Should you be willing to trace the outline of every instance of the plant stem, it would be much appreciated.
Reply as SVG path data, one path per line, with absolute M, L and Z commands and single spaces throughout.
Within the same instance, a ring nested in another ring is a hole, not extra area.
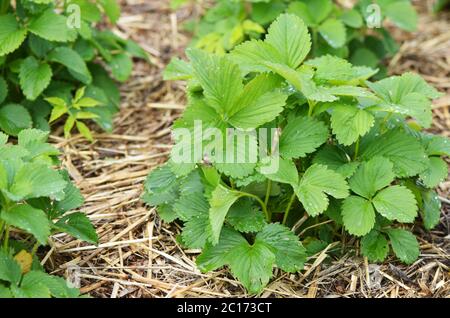
M 308 110 L 308 117 L 311 117 L 312 115 L 315 104 L 314 102 L 308 100 L 309 109 Z
M 356 143 L 354 156 L 353 160 L 356 160 L 358 156 L 360 145 L 360 137 L 358 137 L 358 139 Z
M 291 209 L 294 202 L 296 196 L 295 192 L 294 192 L 291 197 L 285 212 L 282 224 L 285 225 L 287 221 L 289 213 Z
M 271 222 L 271 218 L 267 209 L 267 207 L 263 201 L 257 196 L 253 194 L 244 192 L 238 192 L 243 196 L 249 197 L 255 200 L 260 204 L 267 221 L 270 223 Z
M 36 242 L 33 247 L 31 253 L 32 256 L 36 256 L 35 255 L 40 245 L 39 242 Z
M 269 201 L 270 195 L 272 188 L 272 181 L 270 180 L 268 180 L 267 185 L 266 194 L 264 202 L 265 206 L 267 207 Z M 272 216 L 270 215 L 269 215 L 270 217 Z
M 8 250 L 9 242 L 9 234 L 10 236 L 9 230 L 10 230 L 8 225 L 6 225 L 4 237 L 3 247 L 6 252 Z

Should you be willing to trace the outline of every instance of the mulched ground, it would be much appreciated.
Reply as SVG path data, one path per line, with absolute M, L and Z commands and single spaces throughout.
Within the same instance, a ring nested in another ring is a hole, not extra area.
M 143 182 L 149 171 L 165 161 L 171 146 L 170 126 L 184 107 L 184 83 L 163 83 L 161 72 L 172 56 L 181 56 L 190 36 L 182 32 L 181 22 L 200 13 L 201 8 L 195 6 L 181 9 L 175 15 L 170 9 L 168 0 L 122 0 L 124 13 L 115 32 L 138 41 L 151 56 L 152 66 L 138 60 L 132 79 L 122 87 L 122 108 L 115 121 L 115 128 L 112 134 L 96 133 L 96 143 L 90 144 L 78 136 L 65 141 L 57 130 L 50 139 L 64 151 L 63 162 L 87 199 L 83 209 L 96 226 L 100 239 L 100 246 L 90 246 L 63 235 L 53 237 L 51 247 L 43 256 L 46 267 L 52 272 L 75 280 L 80 277 L 82 291 L 96 297 L 246 297 L 245 289 L 224 270 L 204 275 L 196 269 L 195 258 L 199 251 L 182 249 L 175 241 L 180 227 L 162 223 L 155 211 L 144 206 L 140 200 Z M 352 249 L 344 250 L 340 257 L 330 256 L 330 252 L 341 250 L 341 246 L 332 245 L 322 252 L 310 258 L 305 271 L 295 275 L 278 273 L 261 297 L 450 297 L 450 218 L 448 200 L 450 185 L 448 180 L 441 185 L 439 190 L 444 206 L 440 225 L 433 232 L 425 232 L 418 227 L 414 230 L 420 235 L 421 258 L 409 267 L 391 259 L 383 264 L 369 264 Z M 435 103 L 433 132 L 450 136 L 450 15 L 431 16 L 424 1 L 417 1 L 420 5 L 421 16 L 420 27 L 416 33 L 408 35 L 396 31 L 395 36 L 403 42 L 400 52 L 390 63 L 392 73 L 399 73 L 409 70 L 417 71 L 446 95 Z M 346 243 L 347 247 L 354 244 L 355 240 Z

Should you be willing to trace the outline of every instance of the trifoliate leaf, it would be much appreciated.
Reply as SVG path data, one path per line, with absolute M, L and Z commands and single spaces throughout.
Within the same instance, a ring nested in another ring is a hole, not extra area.
M 30 56 L 22 62 L 19 75 L 20 81 L 20 85 L 25 96 L 30 100 L 34 100 L 41 95 L 44 90 L 50 83 L 52 76 L 52 71 L 50 67 L 47 63 L 39 63 L 34 57 Z
M 431 230 L 432 229 L 439 224 L 441 213 L 441 202 L 435 190 L 426 190 L 422 192 L 423 205 L 421 213 L 424 225 L 427 230 Z
M 345 180 L 343 176 L 329 169 L 322 165 L 315 164 L 307 169 L 295 191 L 296 194 L 302 204 L 310 216 L 315 216 L 321 213 L 327 209 L 329 201 L 327 195 L 327 194 L 337 198 L 346 198 L 349 194 L 347 182 Z
M 350 157 L 346 154 L 344 150 L 332 145 L 327 144 L 322 148 L 318 151 L 313 159 L 313 163 L 324 165 L 328 168 L 337 172 L 347 178 L 351 177 L 355 172 L 359 165 L 359 162 L 351 162 Z
M 242 195 L 238 192 L 230 190 L 219 184 L 212 193 L 211 198 L 209 201 L 210 205 L 209 215 L 210 225 L 209 229 L 211 232 L 211 241 L 215 246 L 219 241 L 220 235 L 224 222 L 226 216 L 230 208 Z
M 407 264 L 411 264 L 419 257 L 420 251 L 419 245 L 415 236 L 411 232 L 401 229 L 388 229 L 387 233 L 391 241 L 391 245 L 394 252 L 398 258 L 402 261 Z
M 24 129 L 31 128 L 32 122 L 31 116 L 28 111 L 24 106 L 17 104 L 7 104 L 7 105 L 0 107 L 0 129 L 7 133 L 9 135 L 16 136 L 20 131 Z
M 27 30 L 19 27 L 19 25 L 14 15 L 9 14 L 4 15 L 0 16 L 0 24 L 2 27 L 0 31 L 0 56 L 3 56 L 12 52 L 19 48 L 25 39 L 27 32 Z
M 404 177 L 414 176 L 424 171 L 428 166 L 428 159 L 423 148 L 418 140 L 412 136 L 408 135 L 397 129 L 387 132 L 369 144 L 362 154 L 362 158 L 367 160 L 377 156 L 382 156 L 388 158 L 394 165 L 394 171 L 397 176 Z
M 328 19 L 319 26 L 318 30 L 321 35 L 330 46 L 334 48 L 340 48 L 345 44 L 346 40 L 346 30 L 344 24 L 339 20 L 332 18 Z
M 263 162 L 264 166 L 260 168 L 260 173 L 262 174 L 272 181 L 290 184 L 296 186 L 299 181 L 299 174 L 294 162 L 290 159 L 285 159 L 281 157 L 268 157 L 268 162 Z M 272 166 L 275 171 L 268 172 L 266 169 Z M 267 166 L 264 165 L 267 164 Z
M 53 12 L 53 9 L 48 9 L 38 16 L 32 18 L 28 25 L 28 30 L 36 35 L 49 41 L 64 42 L 73 41 L 76 37 L 76 31 L 71 29 L 68 27 L 67 18 L 63 15 L 57 14 Z
M 438 157 L 429 157 L 429 167 L 423 172 L 419 175 L 421 180 L 426 187 L 430 188 L 434 188 L 437 186 L 448 177 L 448 166 L 446 162 L 442 159 Z
M 228 257 L 229 261 L 229 265 L 232 273 L 244 286 L 251 294 L 259 294 L 268 283 L 273 273 L 273 268 L 276 258 L 270 247 L 265 242 L 258 240 L 251 246 L 247 241 L 240 244 L 232 249 Z
M 409 189 L 404 186 L 397 185 L 395 186 L 391 186 L 379 192 L 373 199 L 373 203 L 378 213 L 390 220 L 396 220 L 405 223 L 412 223 L 417 215 L 417 206 L 414 194 Z
M 42 210 L 36 209 L 30 206 L 31 205 L 21 204 L 14 207 L 6 211 L 4 209 L 1 213 L 0 218 L 8 224 L 23 230 L 33 235 L 41 245 L 45 245 L 50 234 L 50 223 L 46 215 Z
M 337 105 L 333 107 L 333 111 L 331 117 L 331 125 L 333 132 L 340 143 L 344 145 L 348 146 L 357 141 L 359 137 L 364 136 L 374 124 L 374 118 L 372 114 L 367 111 L 351 105 L 343 105 Z
M 293 120 L 291 120 L 283 130 L 280 139 L 280 153 L 285 159 L 304 157 L 305 155 L 313 152 L 327 140 L 328 136 L 328 130 L 324 123 L 310 117 L 298 117 Z
M 375 224 L 375 212 L 372 206 L 371 202 L 363 198 L 356 196 L 350 196 L 344 200 L 342 207 L 342 218 L 344 226 L 349 233 L 357 236 L 361 236 L 365 235 L 371 231 Z
M 51 61 L 64 65 L 75 78 L 88 85 L 92 82 L 92 78 L 91 74 L 84 61 L 79 54 L 75 51 L 67 47 L 57 47 L 49 54 L 47 58 Z
M 241 73 L 238 67 L 226 57 L 221 57 L 209 54 L 203 51 L 190 49 L 187 53 L 191 61 L 195 76 L 198 80 L 204 91 L 203 93 L 208 104 L 216 110 L 220 114 L 227 114 L 228 112 L 233 106 L 237 98 L 243 89 L 243 85 L 241 77 Z
M 94 227 L 88 217 L 83 213 L 73 213 L 64 217 L 58 221 L 55 225 L 57 229 L 70 235 L 78 239 L 94 244 L 98 244 L 98 236 Z
M 261 232 L 259 232 L 256 238 L 257 241 L 262 241 L 268 245 L 271 246 L 276 257 L 276 265 L 284 271 L 293 273 L 302 270 L 306 261 L 306 251 L 296 235 L 286 227 L 277 223 L 268 224 Z
M 368 258 L 372 262 L 383 262 L 386 258 L 389 252 L 389 247 L 388 242 L 383 234 L 376 230 L 372 230 L 371 232 L 364 236 L 361 240 L 361 250 L 362 254 Z
M 24 165 L 18 170 L 16 174 L 8 195 L 15 201 L 19 201 L 25 199 L 44 197 L 50 197 L 64 190 L 67 184 L 63 177 L 56 171 L 52 169 L 45 164 L 41 163 L 29 163 Z
M 249 199 L 242 199 L 233 204 L 231 207 L 226 218 L 227 222 L 237 230 L 237 231 L 245 233 L 258 232 L 263 229 L 266 224 L 266 219 L 265 221 L 264 215 L 259 208 L 255 207 Z
M 201 254 L 197 259 L 197 265 L 202 272 L 207 272 L 215 270 L 227 264 L 228 262 L 230 252 L 237 246 L 244 244 L 248 244 L 245 239 L 240 233 L 229 227 L 223 227 L 218 244 L 214 245 L 207 243 Z
M 377 191 L 389 185 L 393 182 L 395 175 L 393 172 L 393 164 L 388 159 L 381 157 L 375 157 L 367 162 L 363 162 L 349 181 L 349 183 L 351 190 L 359 195 L 370 200 Z
M 311 39 L 306 26 L 299 17 L 291 14 L 283 14 L 277 18 L 268 29 L 268 33 L 265 42 L 273 47 L 277 52 L 281 59 L 282 63 L 294 69 L 298 67 L 308 54 L 311 48 Z
M 0 280 L 12 283 L 13 284 L 18 284 L 21 278 L 21 274 L 22 274 L 21 268 L 17 262 L 2 249 L 0 249 Z

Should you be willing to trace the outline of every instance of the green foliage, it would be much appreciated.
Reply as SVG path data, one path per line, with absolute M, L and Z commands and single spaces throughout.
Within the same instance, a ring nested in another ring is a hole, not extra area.
M 420 132 L 428 122 L 424 115 L 431 111 L 431 100 L 440 95 L 417 75 L 409 74 L 376 82 L 366 80 L 377 72 L 371 68 L 355 66 L 340 58 L 328 55 L 304 61 L 311 48 L 306 24 L 295 14 L 282 14 L 270 27 L 266 39 L 246 41 L 227 54 L 217 55 L 194 49 L 188 51 L 189 63 L 176 58 L 168 67 L 164 78 L 188 81 L 188 105 L 183 115 L 174 124 L 174 145 L 169 163 L 151 172 L 145 184 L 144 202 L 158 208 L 161 218 L 168 223 L 177 220 L 184 226 L 180 239 L 186 248 L 203 250 L 196 263 L 203 272 L 227 266 L 250 293 L 260 293 L 270 280 L 274 267 L 291 273 L 302 269 L 308 253 L 315 254 L 334 241 L 342 228 L 361 239 L 361 253 L 372 261 L 383 261 L 391 250 L 402 262 L 411 263 L 419 256 L 417 240 L 406 228 L 420 215 L 426 228 L 431 230 L 439 221 L 440 205 L 433 187 L 445 176 L 440 158 L 450 153 L 448 139 Z M 251 161 L 249 144 L 260 151 L 257 159 Z M 246 132 L 244 142 L 231 144 L 237 134 Z M 417 107 L 417 112 L 407 108 L 403 102 L 405 97 Z M 274 128 L 274 135 L 266 136 L 269 129 Z M 235 161 L 240 155 L 248 160 Z M 306 249 L 300 241 L 301 233 Z M 214 128 L 211 134 L 204 131 Z
M 115 0 L 32 1 L 28 0 L 9 1 L 4 0 L 0 9 L 0 106 L 0 130 L 15 137 L 22 129 L 33 128 L 50 131 L 49 123 L 64 115 L 67 119 L 65 132 L 67 137 L 74 126 L 88 139 L 92 141 L 92 136 L 84 121 L 93 120 L 104 129 L 108 131 L 112 129 L 112 115 L 118 111 L 120 96 L 116 82 L 125 82 L 131 74 L 133 57 L 148 59 L 146 53 L 136 44 L 130 40 L 125 40 L 109 31 L 102 31 L 97 28 L 97 24 L 102 21 L 102 11 L 112 24 L 116 22 L 120 14 L 120 8 Z M 88 98 L 97 100 L 96 105 L 82 105 L 82 107 L 95 107 L 91 114 L 80 110 L 72 113 L 72 95 L 77 93 L 81 88 Z M 63 104 L 68 110 L 63 114 Z
M 34 129 L 24 129 L 18 133 L 18 140 L 16 145 L 8 144 L 8 136 L 0 132 L 0 287 L 0 297 L 78 297 L 78 291 L 68 287 L 63 279 L 48 275 L 38 268 L 31 268 L 34 256 L 39 246 L 47 244 L 49 236 L 63 231 L 77 238 L 97 245 L 98 238 L 93 226 L 85 214 L 78 212 L 74 213 L 70 211 L 81 208 L 84 201 L 78 189 L 71 183 L 67 171 L 54 169 L 59 163 L 57 158 L 59 151 L 47 142 L 48 133 Z M 24 232 L 24 236 L 10 235 L 17 230 Z M 14 250 L 18 245 L 24 246 L 24 250 Z M 23 238 L 23 241 L 16 241 L 12 239 Z
M 410 32 L 415 31 L 418 18 L 415 10 L 409 0 L 391 0 L 375 1 L 377 7 L 373 7 L 373 1 L 363 0 L 357 1 L 353 8 L 344 8 L 332 0 L 244 0 L 240 1 L 216 0 L 214 6 L 209 9 L 199 21 L 191 21 L 185 26 L 195 34 L 193 46 L 212 53 L 223 54 L 233 49 L 241 43 L 247 40 L 256 40 L 264 38 L 269 26 L 279 14 L 284 12 L 293 14 L 301 18 L 309 29 L 312 35 L 312 49 L 310 53 L 310 57 L 317 57 L 329 54 L 349 59 L 356 65 L 375 67 L 380 67 L 383 71 L 379 76 L 385 74 L 385 68 L 381 63 L 386 57 L 393 56 L 398 48 L 396 43 L 390 35 L 383 27 L 384 20 L 388 20 L 400 28 Z M 173 9 L 177 8 L 189 0 L 178 0 L 173 2 Z M 436 8 L 443 7 L 438 4 Z

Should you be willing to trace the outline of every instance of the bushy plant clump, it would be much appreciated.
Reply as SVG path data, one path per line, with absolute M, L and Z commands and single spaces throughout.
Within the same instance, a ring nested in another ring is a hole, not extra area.
M 0 132 L 0 298 L 14 297 L 18 298 L 79 297 L 79 291 L 68 286 L 64 279 L 46 274 L 36 254 L 39 247 L 47 244 L 49 236 L 63 232 L 67 233 L 81 240 L 96 244 L 98 239 L 95 229 L 85 214 L 72 211 L 80 208 L 84 201 L 80 191 L 71 183 L 68 173 L 63 170 L 59 170 L 58 150 L 46 142 L 48 133 L 34 129 L 24 129 L 18 135 L 18 140 L 17 144 L 8 143 L 8 136 Z
M 271 278 L 275 267 L 291 274 L 300 271 L 307 259 L 344 235 L 359 237 L 361 253 L 373 262 L 384 261 L 392 251 L 402 263 L 413 263 L 419 255 L 419 244 L 410 229 L 414 222 L 421 222 L 427 230 L 437 225 L 440 217 L 440 202 L 434 189 L 447 175 L 447 166 L 441 157 L 450 155 L 450 143 L 446 138 L 422 132 L 432 123 L 431 101 L 441 95 L 416 74 L 408 73 L 374 82 L 368 80 L 378 71 L 365 66 L 355 66 L 343 59 L 329 55 L 306 60 L 313 46 L 307 25 L 296 15 L 283 13 L 269 28 L 265 39 L 244 42 L 228 54 L 218 55 L 195 49 L 187 51 L 190 62 L 175 59 L 168 67 L 165 74 L 167 80 L 188 80 L 188 105 L 183 115 L 173 125 L 175 142 L 170 161 L 150 174 L 146 182 L 144 199 L 150 206 L 157 206 L 160 217 L 168 223 L 177 220 L 184 225 L 180 241 L 186 248 L 203 250 L 196 263 L 205 272 L 228 266 L 234 276 L 252 293 L 260 293 Z M 241 155 L 247 156 L 252 146 L 264 151 L 257 161 L 236 162 L 235 158 Z M 245 135 L 247 148 L 240 146 L 230 128 Z M 203 131 L 211 128 L 213 133 L 199 136 L 199 122 Z M 274 129 L 274 137 L 263 136 Z M 278 169 L 267 169 L 276 162 Z
M 188 25 L 195 35 L 193 45 L 206 51 L 221 54 L 231 50 L 245 40 L 262 38 L 266 32 L 267 28 L 279 14 L 285 12 L 294 14 L 302 18 L 312 34 L 312 49 L 310 53 L 311 57 L 317 57 L 328 54 L 348 59 L 354 64 L 380 68 L 379 78 L 386 75 L 386 71 L 381 62 L 387 57 L 392 56 L 398 51 L 398 45 L 387 30 L 383 26 L 383 21 L 388 20 L 401 29 L 411 32 L 417 29 L 417 13 L 411 4 L 410 0 L 381 0 L 377 1 L 365 0 L 357 0 L 353 8 L 345 8 L 330 0 L 218 0 L 203 16 L 199 22 L 193 22 Z M 174 0 L 179 5 L 181 1 Z
M 75 128 L 87 138 L 92 139 L 89 130 L 83 121 L 92 119 L 105 130 L 112 130 L 112 116 L 119 108 L 120 96 L 115 80 L 122 82 L 128 79 L 132 71 L 132 57 L 148 58 L 146 53 L 131 40 L 124 40 L 108 30 L 101 31 L 95 27 L 105 16 L 114 24 L 120 16 L 120 8 L 115 0 L 74 0 L 66 1 L 44 0 L 0 0 L 0 130 L 15 137 L 21 130 L 33 127 L 49 131 L 49 124 L 61 118 L 66 118 L 65 128 L 66 136 Z

